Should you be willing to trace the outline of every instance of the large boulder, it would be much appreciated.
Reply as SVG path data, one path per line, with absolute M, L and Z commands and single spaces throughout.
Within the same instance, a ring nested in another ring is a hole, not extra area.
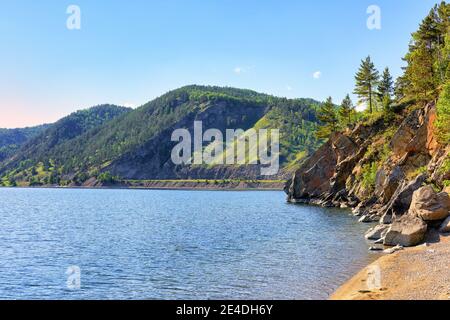
M 427 229 L 427 224 L 421 219 L 411 214 L 406 214 L 399 219 L 395 220 L 390 227 L 385 236 L 384 241 L 384 245 L 391 246 L 395 246 L 399 245 L 405 247 L 409 247 L 417 245 L 421 243 L 424 239 Z
M 432 221 L 443 220 L 449 216 L 450 206 L 450 199 L 449 195 L 445 192 L 438 193 L 434 190 L 432 186 L 426 186 L 421 188 L 414 192 L 412 199 L 411 205 L 409 210 L 410 214 L 416 215 L 425 221 Z

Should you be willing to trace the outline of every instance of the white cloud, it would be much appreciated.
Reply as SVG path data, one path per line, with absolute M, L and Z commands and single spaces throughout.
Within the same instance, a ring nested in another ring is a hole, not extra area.
M 244 71 L 243 68 L 239 67 L 235 67 L 233 71 L 235 72 L 233 73 L 240 74 Z
M 293 88 L 291 86 L 287 85 L 286 89 L 289 91 L 292 91 Z
M 313 73 L 313 78 L 316 79 L 320 79 L 322 75 L 321 71 L 317 71 Z

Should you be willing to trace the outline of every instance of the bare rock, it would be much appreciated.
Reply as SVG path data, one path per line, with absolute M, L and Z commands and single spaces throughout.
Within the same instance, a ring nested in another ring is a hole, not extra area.
M 390 227 L 391 226 L 387 225 L 380 224 L 372 228 L 365 234 L 365 238 L 368 240 L 378 240 L 384 237 L 388 231 Z
M 414 192 L 410 209 L 409 210 L 410 213 L 417 216 L 421 218 L 425 221 L 432 221 L 443 220 L 449 216 L 450 204 L 450 199 L 449 195 L 445 192 L 438 193 L 430 186 L 425 186 Z
M 426 180 L 428 176 L 427 174 L 421 174 L 409 183 L 405 181 L 399 186 L 394 194 L 391 199 L 381 211 L 381 216 L 387 216 L 382 220 L 386 221 L 393 220 L 394 217 L 399 217 L 405 214 L 409 209 L 411 204 L 413 193 L 421 187 Z
M 400 251 L 404 249 L 403 246 L 399 245 L 396 246 L 385 250 L 384 249 L 383 253 L 388 254 L 392 254 L 398 251 Z
M 450 215 L 441 225 L 439 229 L 440 232 L 443 233 L 450 233 Z
M 436 109 L 434 104 L 429 104 L 427 107 L 413 111 L 405 119 L 392 139 L 390 146 L 394 153 L 398 158 L 402 158 L 406 154 L 410 153 L 415 154 L 420 153 L 432 155 L 436 152 L 438 146 L 434 132 L 433 124 L 436 117 Z
M 406 178 L 402 170 L 399 166 L 395 166 L 391 171 L 392 172 L 387 173 L 385 169 L 381 169 L 377 172 L 375 194 L 381 199 L 382 203 L 387 203 L 392 197 L 402 181 Z
M 377 222 L 376 217 L 377 216 L 367 214 L 362 216 L 361 217 L 359 220 L 360 223 L 368 223 Z
M 392 223 L 392 215 L 390 215 L 386 213 L 387 214 L 385 214 L 381 217 L 380 222 L 382 224 L 388 225 Z
M 384 245 L 391 246 L 395 246 L 400 245 L 405 247 L 409 247 L 417 245 L 423 241 L 427 230 L 427 224 L 421 219 L 417 217 L 409 214 L 403 216 L 399 219 L 393 222 L 385 236 Z

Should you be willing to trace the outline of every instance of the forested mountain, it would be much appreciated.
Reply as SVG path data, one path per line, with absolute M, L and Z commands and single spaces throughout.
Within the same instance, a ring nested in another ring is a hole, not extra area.
M 18 174 L 18 179 L 29 179 L 29 182 L 38 181 L 36 169 L 46 163 L 45 170 L 53 169 L 44 177 L 57 176 L 57 171 L 49 164 L 53 162 L 46 155 L 53 150 L 59 145 L 67 141 L 68 142 L 80 135 L 96 128 L 113 119 L 131 110 L 132 109 L 111 105 L 101 105 L 85 110 L 77 111 L 53 124 L 27 129 L 15 129 L 14 132 L 26 132 L 17 138 L 21 143 L 20 147 L 10 151 L 0 163 L 0 170 L 5 170 L 5 168 L 14 168 L 13 172 Z M 8 176 L 7 181 L 14 182 L 13 178 Z M 5 143 L 11 140 L 4 138 Z M 40 160 L 44 162 L 39 164 Z
M 148 179 L 171 179 L 236 178 L 253 179 L 258 178 L 258 169 L 248 166 L 236 166 L 208 168 L 201 166 L 174 166 L 171 161 L 171 151 L 176 143 L 171 141 L 171 133 L 178 128 L 186 128 L 192 132 L 195 120 L 203 121 L 204 129 L 215 128 L 223 132 L 227 129 L 274 128 L 280 129 L 281 139 L 281 157 L 282 165 L 287 166 L 290 161 L 305 156 L 317 148 L 321 141 L 315 135 L 316 109 L 321 103 L 308 99 L 285 99 L 242 89 L 200 86 L 187 86 L 168 93 L 130 112 L 121 112 L 125 109 L 114 109 L 118 113 L 108 112 L 98 113 L 100 107 L 79 112 L 61 120 L 27 143 L 13 156 L 3 162 L 0 166 L 0 175 L 5 184 L 13 183 L 28 184 L 82 184 L 92 178 L 104 180 L 119 179 L 139 180 Z
M 46 124 L 43 125 L 32 127 L 12 129 L 0 129 L 0 162 L 9 157 L 13 155 L 22 145 L 35 136 L 47 129 L 50 125 Z

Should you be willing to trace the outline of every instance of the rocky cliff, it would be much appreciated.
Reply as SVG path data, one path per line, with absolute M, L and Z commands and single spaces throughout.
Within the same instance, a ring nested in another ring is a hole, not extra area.
M 450 178 L 450 172 L 448 168 L 450 146 L 439 144 L 435 132 L 436 108 L 434 103 L 415 110 L 406 109 L 388 119 L 381 117 L 371 123 L 361 124 L 346 132 L 336 133 L 296 171 L 285 187 L 289 202 L 314 204 L 323 206 L 352 208 L 354 214 L 359 217 L 361 222 L 379 222 L 379 225 L 369 230 L 366 237 L 378 243 L 393 246 L 413 246 L 423 241 L 427 231 L 438 228 L 445 231 L 450 209 L 450 199 L 444 186 Z

